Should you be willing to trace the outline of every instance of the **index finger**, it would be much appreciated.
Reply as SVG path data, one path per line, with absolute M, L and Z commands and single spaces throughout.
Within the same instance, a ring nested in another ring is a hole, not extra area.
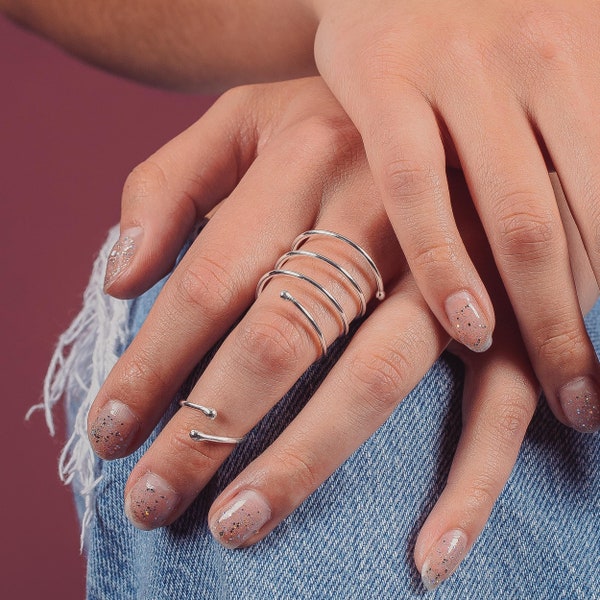
M 161 417 L 166 407 L 183 381 L 203 355 L 208 352 L 252 301 L 256 282 L 282 252 L 299 231 L 310 228 L 318 211 L 320 194 L 309 183 L 311 178 L 317 181 L 323 176 L 314 166 L 315 149 L 297 154 L 294 168 L 290 168 L 287 160 L 288 152 L 281 149 L 255 159 L 257 172 L 281 172 L 285 169 L 288 175 L 275 192 L 270 186 L 269 178 L 253 175 L 254 169 L 250 171 L 204 229 L 165 286 L 137 336 L 110 373 L 91 408 L 88 419 L 88 429 L 94 450 L 103 458 L 118 458 L 132 451 L 142 443 Z M 329 161 L 316 161 L 324 171 Z M 295 202 L 282 202 L 280 198 L 295 197 Z

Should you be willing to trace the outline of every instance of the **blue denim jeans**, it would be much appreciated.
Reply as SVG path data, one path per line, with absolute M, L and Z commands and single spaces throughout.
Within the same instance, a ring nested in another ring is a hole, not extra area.
M 455 574 L 434 592 L 425 592 L 411 556 L 417 532 L 441 492 L 460 433 L 463 368 L 457 358 L 444 354 L 383 426 L 301 506 L 261 542 L 251 548 L 227 550 L 213 540 L 207 526 L 207 510 L 220 491 L 278 435 L 309 398 L 345 345 L 340 340 L 326 359 L 314 365 L 234 452 L 186 513 L 174 525 L 149 532 L 135 529 L 123 514 L 123 490 L 128 474 L 147 446 L 124 460 L 95 463 L 98 476 L 87 545 L 89 599 L 258 599 L 406 599 L 426 597 L 461 600 L 498 598 L 503 599 L 600 600 L 600 436 L 580 434 L 561 425 L 541 400 L 514 469 L 480 538 Z M 124 343 L 134 338 L 162 284 L 128 304 Z M 600 346 L 600 304 L 587 317 L 588 328 L 597 350 Z M 165 420 L 177 409 L 176 397 Z M 187 385 L 203 371 L 201 364 Z

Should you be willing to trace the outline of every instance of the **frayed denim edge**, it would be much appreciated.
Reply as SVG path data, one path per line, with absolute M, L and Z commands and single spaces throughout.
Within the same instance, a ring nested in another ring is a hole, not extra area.
M 43 402 L 32 407 L 28 412 L 26 418 L 38 410 L 44 410 L 47 425 L 51 435 L 56 435 L 52 411 L 59 400 L 64 399 L 69 417 L 71 434 L 59 458 L 59 476 L 66 485 L 71 485 L 79 502 L 81 525 L 80 549 L 85 550 L 87 536 L 94 517 L 96 487 L 101 479 L 101 467 L 87 436 L 87 415 L 93 401 L 127 341 L 130 302 L 112 298 L 103 292 L 103 283 L 108 256 L 119 235 L 119 227 L 113 227 L 94 264 L 91 278 L 83 298 L 83 308 L 65 332 L 60 336 L 44 381 Z

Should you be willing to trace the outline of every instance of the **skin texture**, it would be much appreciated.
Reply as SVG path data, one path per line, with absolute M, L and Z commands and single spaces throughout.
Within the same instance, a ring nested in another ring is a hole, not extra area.
M 101 2 L 82 0 L 0 0 L 0 10 L 21 24 L 53 40 L 69 51 L 98 66 L 147 83 L 185 91 L 220 92 L 232 86 L 250 82 L 271 81 L 316 73 L 312 48 L 317 22 L 301 4 L 292 0 L 204 0 L 200 2 L 193 0 L 108 0 Z
M 198 217 L 215 207 L 211 220 L 166 285 L 139 334 L 112 371 L 89 413 L 92 445 L 103 458 L 116 458 L 130 453 L 141 444 L 159 420 L 177 388 L 197 361 L 249 306 L 249 312 L 227 338 L 189 397 L 190 401 L 215 407 L 221 416 L 213 423 L 190 409 L 179 410 L 134 469 L 125 490 L 127 516 L 139 527 L 152 528 L 173 522 L 184 511 L 233 447 L 193 442 L 187 433 L 196 427 L 209 434 L 242 436 L 264 415 L 320 353 L 304 317 L 277 296 L 281 286 L 272 282 L 253 303 L 256 282 L 289 247 L 297 233 L 315 226 L 337 230 L 364 246 L 381 268 L 389 295 L 376 306 L 317 393 L 276 442 L 229 485 L 211 509 L 210 525 L 218 540 L 231 547 L 256 543 L 292 511 L 386 419 L 448 344 L 449 338 L 430 311 L 405 264 L 398 260 L 397 242 L 368 169 L 358 133 L 320 79 L 313 78 L 280 84 L 239 88 L 223 96 L 203 118 L 139 166 L 128 179 L 123 194 L 122 231 L 142 228 L 134 254 L 109 286 L 110 293 L 124 297 L 148 287 L 168 269 Z M 504 323 L 490 351 L 479 355 L 455 345 L 467 368 L 464 430 L 446 489 L 425 524 L 416 545 L 415 558 L 420 570 L 440 537 L 456 529 L 465 533 L 465 553 L 477 538 L 509 474 L 536 404 L 538 388 L 510 307 L 460 173 L 449 172 L 455 213 L 495 300 Z M 598 293 L 580 238 L 573 238 L 572 253 L 582 259 L 578 283 L 589 308 Z M 330 343 L 339 333 L 339 321 L 319 297 L 311 305 Z M 117 413 L 124 427 L 103 429 L 107 411 L 115 415 L 115 400 L 129 407 L 131 419 Z M 227 528 L 232 504 L 241 508 L 246 530 Z M 286 282 L 287 289 L 310 302 L 304 283 Z M 148 511 L 148 493 L 153 497 L 159 489 L 163 504 Z M 300 272 L 318 276 L 311 261 L 294 265 Z M 342 300 L 353 317 L 358 306 L 342 292 Z M 339 251 L 316 239 L 310 249 Z M 271 172 L 286 173 L 274 186 L 267 175 Z M 363 274 L 361 283 L 374 292 L 374 282 Z M 342 254 L 337 259 L 351 265 L 357 260 Z

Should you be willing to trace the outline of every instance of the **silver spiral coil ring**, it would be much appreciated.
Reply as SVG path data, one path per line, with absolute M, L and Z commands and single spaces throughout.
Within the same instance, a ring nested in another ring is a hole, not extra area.
M 287 262 L 295 257 L 310 257 L 325 262 L 339 272 L 350 284 L 356 292 L 359 299 L 360 309 L 359 316 L 362 317 L 366 312 L 366 297 L 362 289 L 356 280 L 349 272 L 336 262 L 324 255 L 306 250 L 293 250 L 283 255 L 277 262 L 274 268 L 277 270 L 284 266 Z
M 292 277 L 306 282 L 310 284 L 322 294 L 330 301 L 340 318 L 342 325 L 342 332 L 345 336 L 349 331 L 349 324 L 346 313 L 341 305 L 327 289 L 313 279 L 299 272 L 286 270 L 276 269 L 269 272 L 262 276 L 257 285 L 256 292 L 256 297 L 260 294 L 266 285 L 273 277 L 280 276 Z
M 321 284 L 312 278 L 297 271 L 288 270 L 281 268 L 290 260 L 297 257 L 311 258 L 325 263 L 336 270 L 351 287 L 358 299 L 359 307 L 358 316 L 363 316 L 366 312 L 367 299 L 363 290 L 351 273 L 334 260 L 323 254 L 299 249 L 302 245 L 314 236 L 327 236 L 343 242 L 359 253 L 367 263 L 374 277 L 377 290 L 375 296 L 380 301 L 385 298 L 383 279 L 380 272 L 372 258 L 362 247 L 343 235 L 327 230 L 310 230 L 301 234 L 294 240 L 291 250 L 280 257 L 275 264 L 274 269 L 264 274 L 257 283 L 255 295 L 257 299 L 268 283 L 274 278 L 280 276 L 292 277 L 307 282 L 321 293 L 333 307 L 341 322 L 342 327 L 340 335 L 346 335 L 349 331 L 349 321 L 346 313 L 340 302 Z M 286 290 L 282 290 L 279 297 L 290 302 L 303 314 L 316 334 L 319 342 L 322 357 L 327 351 L 327 344 L 323 331 L 309 310 L 298 300 Z
M 317 236 L 327 236 L 341 241 L 349 245 L 358 252 L 366 260 L 374 275 L 376 281 L 377 289 L 375 296 L 378 300 L 382 301 L 385 297 L 385 295 L 383 279 L 379 270 L 371 256 L 360 246 L 348 238 L 338 233 L 327 230 L 309 230 L 299 235 L 294 241 L 292 245 L 292 251 L 298 250 L 310 237 Z

